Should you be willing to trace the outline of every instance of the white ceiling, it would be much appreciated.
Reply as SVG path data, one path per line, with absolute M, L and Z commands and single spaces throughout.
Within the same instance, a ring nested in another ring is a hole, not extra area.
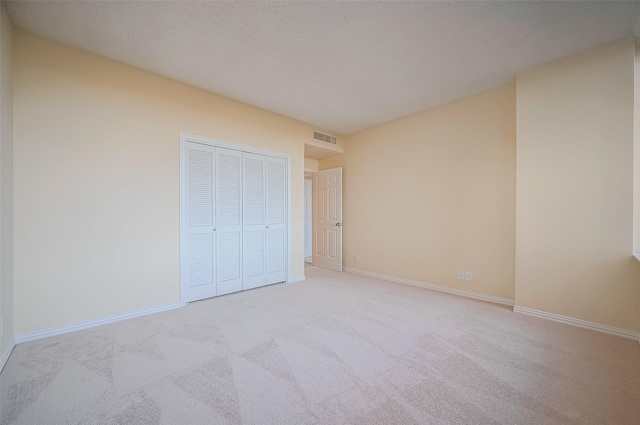
M 639 2 L 539 2 L 535 1 L 489 2 L 210 2 L 184 1 L 150 2 L 74 1 L 20 1 L 6 3 L 13 24 L 50 39 L 86 50 L 309 123 L 334 132 L 345 134 L 501 85 L 512 80 L 519 71 L 630 35 L 638 30 Z

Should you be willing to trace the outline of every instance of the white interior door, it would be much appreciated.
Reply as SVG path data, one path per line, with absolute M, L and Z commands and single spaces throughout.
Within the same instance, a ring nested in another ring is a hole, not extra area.
M 264 286 L 266 282 L 265 259 L 266 240 L 265 235 L 265 184 L 266 162 L 265 156 L 249 153 L 243 153 L 243 276 L 243 289 L 249 289 Z
M 305 186 L 304 191 L 304 255 L 306 260 L 311 258 L 313 249 L 312 242 L 312 179 L 304 179 Z
M 342 167 L 313 173 L 313 265 L 337 271 L 342 271 Z
M 266 284 L 282 282 L 286 280 L 286 217 L 287 213 L 286 178 L 286 163 L 284 159 L 271 157 L 266 157 L 266 270 Z
M 185 259 L 186 298 L 187 302 L 216 296 L 216 240 L 215 217 L 215 148 L 211 146 L 188 142 L 185 146 L 185 170 L 184 175 L 186 248 Z
M 216 207 L 217 223 L 216 228 L 217 250 L 217 295 L 221 295 L 242 290 L 242 205 L 241 190 L 242 186 L 241 163 L 242 152 L 230 149 L 217 148 L 216 157 Z

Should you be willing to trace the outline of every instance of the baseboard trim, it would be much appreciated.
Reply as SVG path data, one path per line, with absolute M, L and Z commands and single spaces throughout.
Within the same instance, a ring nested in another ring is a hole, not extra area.
M 499 304 L 513 307 L 515 303 L 512 299 L 505 298 L 452 288 L 413 280 L 379 274 L 351 268 L 344 267 L 343 271 L 351 273 L 371 277 L 394 282 L 420 287 L 437 291 L 465 297 Z
M 515 305 L 513 311 L 515 312 L 554 321 L 579 327 L 599 332 L 636 340 L 640 343 L 640 333 L 620 328 L 583 320 L 537 310 Z
M 11 342 L 8 347 L 4 350 L 0 359 L 0 372 L 1 374 L 3 370 L 12 353 L 12 352 L 15 347 L 16 343 L 14 338 L 12 338 Z
M 304 281 L 306 279 L 305 275 L 301 275 L 301 276 L 290 277 L 292 278 L 288 279 L 287 283 L 292 283 Z
M 38 340 L 49 337 L 86 329 L 147 315 L 170 310 L 181 307 L 181 303 L 177 302 L 169 304 L 117 315 L 99 319 L 67 325 L 29 333 L 20 334 L 15 336 L 15 344 Z

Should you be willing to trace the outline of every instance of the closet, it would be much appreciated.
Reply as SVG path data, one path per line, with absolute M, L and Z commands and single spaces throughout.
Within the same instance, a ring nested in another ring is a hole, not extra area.
M 185 139 L 182 144 L 181 231 L 181 297 L 184 303 L 285 281 L 287 257 L 287 163 L 285 158 L 216 145 Z

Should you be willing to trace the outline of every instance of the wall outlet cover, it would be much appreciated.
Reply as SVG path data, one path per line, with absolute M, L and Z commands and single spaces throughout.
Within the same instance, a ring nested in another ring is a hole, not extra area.
M 466 272 L 465 276 L 465 280 L 468 281 L 472 281 L 473 277 L 472 272 Z

